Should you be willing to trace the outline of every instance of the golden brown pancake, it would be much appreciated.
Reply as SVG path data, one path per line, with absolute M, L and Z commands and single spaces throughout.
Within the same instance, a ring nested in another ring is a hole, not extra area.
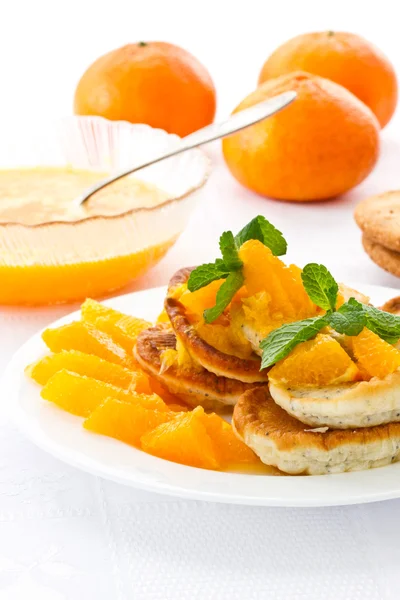
M 327 428 L 311 429 L 288 414 L 274 402 L 266 388 L 256 388 L 243 394 L 234 408 L 232 424 L 237 434 L 260 458 L 265 464 L 274 466 L 287 473 L 316 475 L 360 470 L 387 465 L 400 459 L 400 423 L 393 423 L 372 427 L 347 430 L 327 430 Z
M 165 308 L 176 336 L 180 339 L 193 359 L 204 368 L 216 375 L 249 383 L 268 381 L 268 376 L 266 370 L 260 371 L 261 362 L 259 358 L 254 355 L 254 359 L 246 359 L 224 353 L 209 344 L 201 338 L 186 316 L 186 309 L 178 299 L 173 297 L 175 289 L 186 283 L 193 268 L 183 268 L 174 275 L 170 282 L 165 303 Z
M 176 363 L 164 370 L 161 357 L 162 352 L 166 349 L 175 348 L 175 336 L 167 324 L 160 324 L 142 332 L 138 337 L 135 350 L 135 356 L 142 369 L 155 379 L 170 392 L 191 406 L 200 405 L 207 409 L 218 410 L 234 405 L 243 393 L 252 388 L 254 384 L 243 383 L 237 380 L 217 376 L 202 368 L 198 370 L 179 367 Z

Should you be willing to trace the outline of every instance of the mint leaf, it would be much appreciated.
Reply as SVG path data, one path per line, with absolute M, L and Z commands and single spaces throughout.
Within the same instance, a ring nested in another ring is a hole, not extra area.
M 247 241 L 251 239 L 258 240 L 268 247 L 275 256 L 280 256 L 286 254 L 287 250 L 287 243 L 281 232 L 274 227 L 266 218 L 260 215 L 251 220 L 236 236 L 235 239 L 237 247 L 239 247 Z
M 194 292 L 216 280 L 228 277 L 229 271 L 226 267 L 222 259 L 218 259 L 213 263 L 203 264 L 192 271 L 188 280 L 187 287 L 190 292 Z
M 383 311 L 371 306 L 363 305 L 366 321 L 366 327 L 390 344 L 396 343 L 400 337 L 400 317 L 388 312 Z
M 354 298 L 350 298 L 347 302 L 340 307 L 337 311 L 329 315 L 329 325 L 339 333 L 351 336 L 357 336 L 362 330 L 366 323 L 366 316 L 363 305 Z
M 308 296 L 316 305 L 325 310 L 330 310 L 334 311 L 336 305 L 338 290 L 338 285 L 326 267 L 315 263 L 309 263 L 304 268 L 301 275 L 304 287 Z
M 314 337 L 321 329 L 327 325 L 328 316 L 324 315 L 286 324 L 277 329 L 272 331 L 265 339 L 261 341 L 260 346 L 263 351 L 261 369 L 271 366 L 288 355 L 299 343 L 306 341 Z
M 243 264 L 239 257 L 238 251 L 232 231 L 226 231 L 220 236 L 219 244 L 224 263 L 228 271 L 235 271 L 241 268 Z
M 220 316 L 231 301 L 236 292 L 241 288 L 244 282 L 244 278 L 241 271 L 236 271 L 229 274 L 225 282 L 221 286 L 217 293 L 215 306 L 204 311 L 204 318 L 207 324 L 216 320 Z

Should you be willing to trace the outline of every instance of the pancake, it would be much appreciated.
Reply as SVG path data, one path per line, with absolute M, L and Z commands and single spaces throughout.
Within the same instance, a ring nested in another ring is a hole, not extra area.
M 268 381 L 267 371 L 260 371 L 261 362 L 258 357 L 247 359 L 227 354 L 212 346 L 199 336 L 195 328 L 190 322 L 186 315 L 186 310 L 182 303 L 174 295 L 177 288 L 186 283 L 193 268 L 184 268 L 177 272 L 171 280 L 169 286 L 167 297 L 165 301 L 165 308 L 176 336 L 180 339 L 186 348 L 193 360 L 210 372 L 220 377 L 225 377 L 248 383 Z
M 232 424 L 237 434 L 260 458 L 265 464 L 274 466 L 288 474 L 304 474 L 317 475 L 362 470 L 387 465 L 400 459 L 400 423 L 393 423 L 372 427 L 348 430 L 329 430 L 311 431 L 300 422 L 289 415 L 274 402 L 266 388 L 256 388 L 245 393 L 239 400 L 234 410 Z
M 139 333 L 135 349 L 135 357 L 142 369 L 155 379 L 170 392 L 191 406 L 196 406 L 200 405 L 207 409 L 218 410 L 234 405 L 242 394 L 253 387 L 254 385 L 223 377 L 219 377 L 203 369 L 194 369 L 182 368 L 174 364 L 163 370 L 161 355 L 165 349 L 175 348 L 176 340 L 168 325 L 163 323 Z
M 357 427 L 370 427 L 392 422 L 400 422 L 400 369 L 382 379 L 374 378 L 369 381 L 356 382 L 324 387 L 317 387 L 287 388 L 283 382 L 270 381 L 270 393 L 275 402 L 287 412 L 306 425 L 313 427 L 322 427 L 326 426 L 337 429 L 347 429 Z
M 262 356 L 262 351 L 260 347 L 260 343 L 266 336 L 269 332 L 262 331 L 258 325 L 253 319 L 246 318 L 245 312 L 241 309 L 234 317 L 239 320 L 238 323 L 245 337 L 249 342 L 254 352 L 260 356 Z M 369 304 L 369 298 L 363 294 L 343 284 L 339 284 L 339 291 L 344 298 L 345 303 L 350 297 L 353 297 L 360 302 L 364 304 Z

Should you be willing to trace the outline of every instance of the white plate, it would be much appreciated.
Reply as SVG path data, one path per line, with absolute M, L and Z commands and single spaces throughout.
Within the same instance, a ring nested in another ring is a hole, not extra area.
M 151 491 L 182 497 L 230 503 L 272 506 L 318 506 L 339 505 L 369 502 L 400 497 L 400 463 L 372 470 L 335 475 L 283 477 L 215 472 L 180 465 L 154 457 L 115 440 L 86 431 L 81 425 L 82 419 L 66 413 L 51 403 L 41 399 L 39 387 L 24 375 L 24 367 L 47 352 L 39 332 L 31 338 L 14 356 L 7 368 L 2 381 L 2 395 L 15 422 L 32 441 L 47 452 L 73 466 L 93 474 L 127 485 Z M 160 311 L 165 293 L 165 288 L 157 288 L 111 299 L 105 303 L 117 309 L 153 321 Z M 396 289 L 361 285 L 356 287 L 371 297 L 373 304 L 378 305 L 399 293 Z M 58 326 L 79 318 L 79 313 L 74 313 L 52 324 Z

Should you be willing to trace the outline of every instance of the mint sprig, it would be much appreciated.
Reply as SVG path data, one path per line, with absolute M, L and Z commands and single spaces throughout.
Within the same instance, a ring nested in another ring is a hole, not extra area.
M 400 338 L 400 316 L 395 315 L 381 310 L 371 306 L 364 306 L 364 309 L 366 321 L 365 326 L 387 342 L 394 345 Z
M 338 293 L 338 284 L 325 266 L 311 263 L 304 267 L 302 274 L 302 279 L 305 290 L 311 300 L 318 306 L 326 311 L 326 315 L 286 324 L 272 332 L 259 344 L 263 352 L 261 369 L 272 365 L 284 358 L 300 343 L 313 338 L 324 327 L 328 325 L 337 332 L 349 336 L 356 336 L 366 327 L 387 342 L 393 344 L 400 340 L 400 316 L 391 314 L 371 306 L 362 304 L 352 297 L 336 311 L 336 305 Z
M 225 231 L 221 236 L 219 241 L 219 245 L 222 256 L 223 263 L 228 271 L 235 271 L 239 269 L 243 266 L 243 263 L 239 257 L 238 250 L 233 233 L 230 231 Z
M 188 282 L 188 289 L 193 292 L 217 280 L 227 278 L 229 274 L 229 270 L 222 259 L 218 259 L 213 263 L 204 264 L 198 267 L 191 272 Z
M 260 346 L 263 351 L 261 369 L 266 368 L 274 364 L 278 361 L 284 358 L 300 343 L 311 339 L 316 336 L 319 331 L 327 325 L 327 319 L 325 315 L 286 324 L 277 329 L 272 331 L 265 339 L 261 341 Z
M 240 270 L 229 274 L 227 278 L 218 290 L 216 297 L 216 302 L 215 306 L 204 311 L 204 318 L 207 323 L 211 323 L 214 321 L 220 316 L 231 301 L 236 292 L 242 287 L 244 280 L 243 274 Z
M 347 302 L 342 305 L 337 311 L 333 312 L 329 315 L 329 325 L 336 331 L 341 334 L 344 334 L 350 336 L 357 336 L 362 330 L 366 323 L 366 316 L 363 305 L 353 298 L 350 298 Z
M 281 232 L 272 225 L 265 217 L 259 215 L 251 221 L 237 234 L 235 239 L 238 247 L 250 239 L 258 240 L 268 247 L 275 256 L 280 256 L 286 254 L 287 250 L 287 243 Z
M 314 263 L 309 263 L 304 268 L 301 275 L 304 287 L 310 299 L 318 306 L 327 311 L 330 310 L 335 310 L 337 300 L 338 288 L 338 284 L 325 266 Z
M 234 295 L 243 284 L 243 277 L 242 270 L 243 264 L 239 256 L 239 249 L 242 244 L 251 239 L 257 239 L 270 249 L 274 255 L 286 254 L 287 244 L 281 233 L 260 214 L 247 224 L 235 237 L 231 231 L 224 232 L 220 237 L 219 244 L 222 258 L 216 259 L 214 263 L 209 263 L 199 266 L 191 272 L 187 286 L 190 292 L 196 291 L 219 279 L 226 279 L 217 294 L 215 306 L 205 311 L 204 316 L 207 323 L 211 323 L 218 318 L 229 304 Z

